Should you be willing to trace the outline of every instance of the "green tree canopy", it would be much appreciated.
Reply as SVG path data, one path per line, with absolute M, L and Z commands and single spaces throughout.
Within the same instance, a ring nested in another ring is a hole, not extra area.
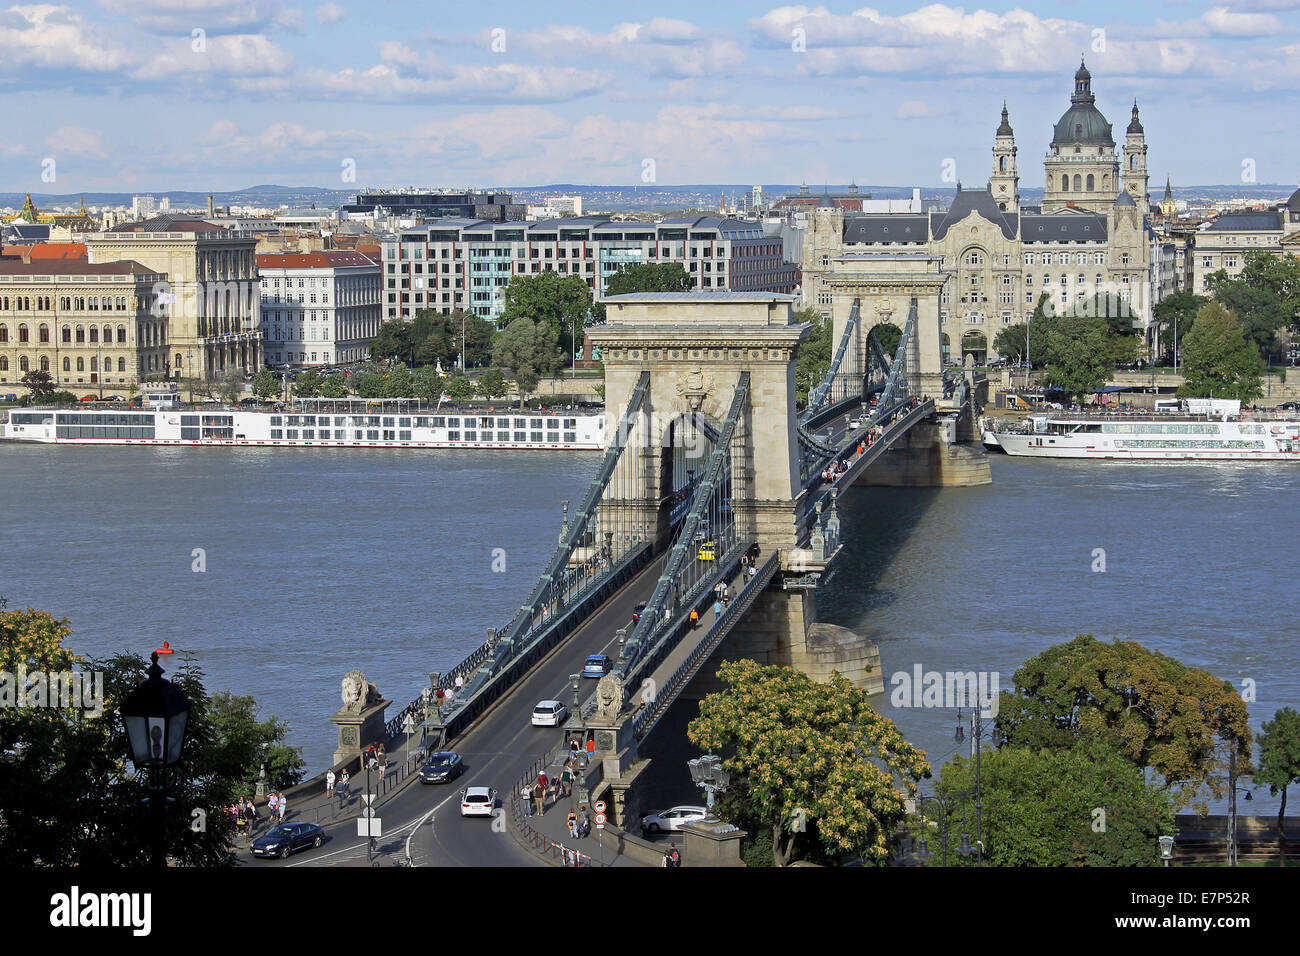
M 341 372 L 335 372 L 327 376 L 320 390 L 320 396 L 327 398 L 346 398 L 348 394 L 347 377 Z
M 1067 395 L 1082 398 L 1103 385 L 1114 370 L 1113 353 L 1110 344 L 1107 320 L 1099 317 L 1066 314 L 1041 324 L 1048 326 L 1045 336 L 1038 334 L 1041 330 L 1035 327 L 1032 334 L 1035 352 L 1042 357 L 1045 364 L 1044 380 L 1050 385 L 1061 388 Z M 1037 352 L 1037 343 L 1042 344 L 1042 352 Z
M 1101 642 L 1086 634 L 1050 648 L 1025 663 L 1014 675 L 1014 692 L 1002 694 L 997 725 L 1013 746 L 1067 749 L 1079 741 L 1099 738 L 1110 742 L 1138 768 L 1150 767 L 1162 776 L 1165 789 L 1174 789 L 1179 807 L 1191 803 L 1205 786 L 1216 795 L 1222 788 L 1220 765 L 1227 749 L 1235 746 L 1239 754 L 1249 757 L 1250 734 L 1245 703 L 1230 683 L 1133 642 Z
M 440 362 L 445 369 L 454 365 L 461 353 L 463 341 L 467 367 L 489 360 L 495 329 L 492 323 L 473 314 L 459 309 L 447 314 L 431 309 L 416 310 L 410 331 L 414 363 L 419 366 Z
M 490 400 L 502 397 L 508 392 L 504 376 L 500 369 L 490 368 L 481 375 L 476 384 L 476 391 L 483 397 Z
M 902 329 L 891 321 L 875 325 L 874 330 L 878 341 L 887 358 L 893 360 L 902 336 Z
M 277 397 L 281 391 L 281 383 L 270 369 L 264 367 L 255 376 L 251 384 L 253 396 L 261 400 L 266 401 Z
M 1158 836 L 1173 833 L 1175 809 L 1171 795 L 1145 782 L 1142 770 L 1103 740 L 1089 740 L 1061 749 L 1006 746 L 981 752 L 979 791 L 982 807 L 983 865 L 1056 867 L 1073 866 L 1156 866 Z M 949 840 L 948 865 L 976 865 L 978 854 L 965 857 L 955 851 L 964 832 L 974 847 L 977 838 L 975 812 L 976 775 L 974 757 L 958 757 L 943 767 L 936 789 L 944 804 L 925 802 L 927 821 L 946 824 Z M 937 843 L 940 827 L 929 829 L 931 865 L 943 864 Z
M 232 365 L 222 371 L 217 384 L 218 393 L 223 402 L 230 404 L 237 403 L 243 391 L 243 372 L 239 367 Z
M 633 265 L 611 275 L 606 286 L 605 297 L 616 295 L 647 292 L 689 292 L 693 287 L 691 276 L 680 263 L 650 263 Z
M 464 375 L 458 374 L 449 378 L 444 387 L 445 394 L 455 403 L 467 403 L 475 394 L 474 384 Z
M 554 342 L 560 344 L 565 352 L 570 352 L 575 328 L 580 331 L 585 325 L 588 312 L 592 306 L 591 290 L 581 276 L 561 276 L 551 270 L 534 275 L 515 276 L 506 288 L 504 308 L 499 321 L 504 329 L 522 317 L 551 328 L 554 333 Z M 499 363 L 494 347 L 494 361 Z
M 1172 352 L 1175 346 L 1175 333 L 1180 344 L 1192 327 L 1195 316 L 1209 299 L 1186 290 L 1180 290 L 1167 296 L 1153 307 L 1152 312 L 1154 321 L 1159 327 L 1160 352 L 1162 360 L 1172 359 Z
M 1003 327 L 995 336 L 993 344 L 994 350 L 1001 356 L 1012 360 L 1018 365 L 1024 360 L 1026 347 L 1026 325 L 1023 321 Z
M 700 716 L 689 724 L 688 739 L 705 750 L 733 754 L 724 762 L 752 815 L 771 828 L 774 859 L 779 866 L 792 860 L 801 832 L 814 833 L 824 852 L 861 855 L 879 864 L 888 860 L 891 835 L 905 816 L 904 796 L 916 794 L 915 782 L 930 771 L 924 753 L 909 745 L 892 722 L 869 707 L 867 694 L 836 673 L 826 684 L 791 669 L 742 660 L 725 662 L 717 674 L 729 688 L 700 701 Z
M 324 384 L 324 380 L 320 372 L 313 368 L 308 368 L 299 373 L 293 383 L 293 392 L 296 397 L 304 398 L 319 397 Z
M 443 388 L 443 380 L 437 373 L 436 369 L 430 366 L 425 366 L 416 370 L 412 377 L 412 393 L 415 398 L 428 403 L 437 403 L 441 397 Z
M 396 358 L 406 360 L 409 356 L 412 345 L 411 325 L 401 319 L 393 319 L 382 322 L 375 336 L 369 344 L 369 353 L 374 360 L 385 360 Z
M 1236 313 L 1243 328 L 1261 353 L 1282 357 L 1276 332 L 1283 329 L 1300 330 L 1300 259 L 1262 250 L 1246 252 L 1242 271 L 1235 277 L 1230 277 L 1224 269 L 1207 276 L 1206 287 L 1225 308 Z
M 20 384 L 30 390 L 30 398 L 33 403 L 47 401 L 54 395 L 55 389 L 53 378 L 49 372 L 37 369 L 24 373 L 20 380 Z
M 403 362 L 396 362 L 384 376 L 382 398 L 408 398 L 413 397 L 414 385 L 411 372 Z
M 1185 397 L 1211 397 L 1235 399 L 1248 402 L 1261 395 L 1264 364 L 1255 345 L 1248 339 L 1236 315 L 1217 301 L 1210 301 L 1199 311 L 1191 331 L 1184 337 L 1182 373 L 1185 381 L 1178 394 Z
M 831 319 L 824 320 L 815 308 L 807 307 L 796 312 L 795 319 L 800 324 L 808 323 L 812 325 L 812 332 L 800 345 L 796 360 L 796 398 L 799 403 L 806 404 L 811 390 L 823 381 L 828 371 L 833 355 L 832 337 L 833 331 Z
M 1275 712 L 1274 719 L 1263 723 L 1258 741 L 1259 754 L 1258 765 L 1252 776 L 1255 783 L 1269 786 L 1271 795 L 1281 795 L 1277 821 L 1284 865 L 1286 854 L 1285 818 L 1289 785 L 1300 783 L 1300 712 L 1290 707 L 1284 707 Z
M 520 406 L 522 409 L 525 396 L 536 388 L 540 375 L 552 373 L 561 363 L 562 357 L 557 348 L 554 331 L 549 325 L 523 317 L 513 320 L 500 334 L 493 349 L 493 359 L 496 364 L 510 368 L 520 393 Z

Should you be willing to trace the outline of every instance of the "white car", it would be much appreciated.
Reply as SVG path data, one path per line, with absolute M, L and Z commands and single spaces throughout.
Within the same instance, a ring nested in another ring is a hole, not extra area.
M 470 787 L 462 791 L 461 810 L 461 816 L 492 816 L 496 801 L 496 791 L 488 787 Z
M 675 831 L 680 829 L 686 824 L 705 819 L 707 815 L 706 808 L 698 806 L 677 806 L 659 813 L 651 814 L 642 818 L 641 825 L 642 830 L 652 834 L 662 831 Z
M 544 727 L 557 727 L 564 723 L 568 717 L 567 707 L 559 700 L 543 700 L 536 705 L 532 713 L 531 722 L 533 726 Z
M 849 421 L 849 426 L 848 426 L 850 430 L 855 430 L 859 428 L 861 424 L 860 419 L 854 418 Z

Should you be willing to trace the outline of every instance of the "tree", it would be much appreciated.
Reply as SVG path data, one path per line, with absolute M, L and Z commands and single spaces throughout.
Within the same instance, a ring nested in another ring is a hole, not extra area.
M 324 384 L 323 376 L 315 369 L 309 368 L 299 373 L 293 385 L 293 392 L 296 397 L 305 398 L 318 397 Z
M 263 368 L 255 375 L 251 386 L 253 395 L 263 401 L 268 401 L 280 395 L 280 383 L 270 369 Z
M 419 400 L 430 403 L 438 402 L 442 394 L 442 379 L 434 368 L 430 366 L 424 366 L 416 371 L 412 376 L 412 395 Z
M 902 337 L 902 329 L 898 326 L 891 322 L 885 322 L 873 327 L 878 341 L 887 358 L 892 362 Z
M 1261 250 L 1246 252 L 1242 270 L 1236 277 L 1229 276 L 1225 270 L 1219 270 L 1206 278 L 1206 287 L 1226 309 L 1236 313 L 1246 333 L 1262 353 L 1281 358 L 1276 332 L 1286 329 L 1300 329 L 1300 259 Z
M 334 372 L 325 378 L 319 393 L 321 397 L 338 399 L 348 397 L 347 379 L 342 372 Z
M 982 861 L 985 866 L 1155 866 L 1157 837 L 1172 832 L 1175 813 L 1171 795 L 1147 784 L 1140 769 L 1103 740 L 1081 741 L 1066 749 L 1005 746 L 981 752 L 980 781 Z M 977 838 L 972 831 L 976 785 L 974 758 L 958 756 L 942 769 L 936 790 L 945 804 L 925 803 L 927 819 L 945 825 L 952 845 L 958 832 L 968 833 L 972 842 Z M 979 857 L 949 852 L 949 864 L 975 866 Z M 935 866 L 943 862 L 937 852 L 931 859 Z
M 363 398 L 382 398 L 385 385 L 385 369 L 373 362 L 366 362 L 355 367 L 349 379 L 349 387 L 354 393 Z
M 217 383 L 217 391 L 222 401 L 228 404 L 236 404 L 243 392 L 243 373 L 239 367 L 232 365 L 222 371 Z
M 1210 301 L 1198 313 L 1191 332 L 1184 338 L 1182 372 L 1186 381 L 1177 394 L 1186 397 L 1213 397 L 1235 399 L 1248 402 L 1261 395 L 1264 364 L 1255 346 L 1247 337 L 1236 315 L 1217 301 Z
M 489 400 L 503 397 L 507 392 L 504 376 L 498 368 L 490 368 L 477 381 L 477 390 L 480 395 Z
M 1274 719 L 1263 723 L 1258 741 L 1259 749 L 1258 767 L 1253 774 L 1254 783 L 1268 785 L 1272 796 L 1281 795 L 1277 821 L 1282 865 L 1285 865 L 1287 845 L 1285 826 L 1288 786 L 1300 782 L 1300 712 L 1290 707 L 1284 707 L 1275 712 Z
M 38 369 L 26 372 L 20 379 L 20 384 L 30 390 L 30 403 L 49 401 L 56 389 L 50 372 Z
M 606 283 L 605 297 L 623 294 L 651 292 L 690 292 L 693 287 L 692 277 L 680 263 L 647 263 L 633 265 L 612 274 Z
M 1045 336 L 1035 336 L 1035 341 L 1043 343 L 1042 354 L 1046 364 L 1044 378 L 1047 384 L 1061 388 L 1067 395 L 1081 397 L 1101 387 L 1115 368 L 1108 339 L 1107 322 L 1102 318 L 1067 314 L 1056 318 L 1050 323 Z
M 1013 358 L 1017 366 L 1023 362 L 1026 350 L 1026 334 L 1027 328 L 1025 323 L 1021 322 L 1006 326 L 998 332 L 994 339 L 993 348 L 999 355 L 1005 358 Z
M 825 379 L 833 356 L 831 339 L 833 334 L 832 323 L 829 319 L 824 320 L 817 310 L 810 307 L 797 311 L 794 318 L 798 324 L 812 324 L 812 332 L 800 345 L 796 360 L 796 399 L 801 404 L 807 404 L 810 392 Z
M 1104 643 L 1087 634 L 1050 648 L 1025 663 L 1014 675 L 1014 692 L 1002 694 L 997 725 L 1013 746 L 1068 749 L 1081 740 L 1100 739 L 1113 742 L 1117 749 L 1139 768 L 1149 767 L 1159 773 L 1180 807 L 1191 802 L 1205 785 L 1217 795 L 1223 786 L 1219 772 L 1224 747 L 1248 756 L 1250 737 L 1245 703 L 1230 683 L 1133 642 Z
M 575 327 L 579 329 L 583 327 L 592 304 L 591 290 L 581 276 L 562 277 L 557 273 L 548 271 L 530 276 L 515 276 L 506 288 L 504 308 L 499 323 L 506 328 L 521 318 L 527 318 L 553 330 L 555 343 L 562 343 L 566 352 L 570 351 Z M 494 346 L 493 361 L 499 363 Z
M 455 403 L 462 404 L 469 401 L 475 393 L 474 385 L 466 376 L 458 374 L 448 379 L 444 387 L 445 394 Z
M 799 834 L 810 831 L 824 852 L 861 854 L 879 864 L 888 861 L 890 836 L 905 816 L 904 793 L 916 795 L 915 782 L 930 771 L 923 754 L 905 741 L 894 724 L 870 708 L 866 694 L 837 673 L 825 684 L 791 669 L 742 660 L 725 662 L 717 674 L 729 688 L 700 702 L 700 716 L 689 724 L 688 739 L 705 750 L 733 753 L 725 762 L 753 815 L 771 829 L 774 861 L 781 866 L 793 859 Z
M 1153 319 L 1159 330 L 1159 354 L 1162 359 L 1167 355 L 1172 356 L 1173 349 L 1180 346 L 1183 339 L 1192 327 L 1195 316 L 1208 301 L 1206 297 L 1198 295 L 1186 290 L 1180 290 L 1160 300 L 1152 309 Z M 1178 338 L 1175 343 L 1175 332 Z
M 305 767 L 300 748 L 288 746 L 285 742 L 289 726 L 273 716 L 262 722 L 257 719 L 258 707 L 253 697 L 235 695 L 223 691 L 212 695 L 209 705 L 212 724 L 220 743 L 213 758 L 218 767 L 218 773 L 232 782 L 238 794 L 250 794 L 254 792 L 261 767 L 266 766 L 269 787 L 276 790 L 294 786 L 303 779 Z
M 384 377 L 382 398 L 408 398 L 413 396 L 414 384 L 410 370 L 403 362 L 397 362 Z
M 403 319 L 395 319 L 382 322 L 374 338 L 369 345 L 370 356 L 377 360 L 387 360 L 395 357 L 404 359 L 408 358 L 412 345 L 411 328 Z
M 493 362 L 512 369 L 520 395 L 520 407 L 523 407 L 525 395 L 536 388 L 540 375 L 549 374 L 561 364 L 562 357 L 557 348 L 554 331 L 549 325 L 522 317 L 511 322 L 502 332 L 498 338 L 493 351 Z

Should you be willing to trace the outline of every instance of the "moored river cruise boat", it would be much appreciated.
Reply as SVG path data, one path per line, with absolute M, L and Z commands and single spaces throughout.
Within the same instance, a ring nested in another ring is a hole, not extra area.
M 1118 460 L 1285 461 L 1300 462 L 1300 420 L 1261 413 L 1242 415 L 1239 402 L 1216 400 L 1213 405 L 1190 403 L 1187 409 L 1146 415 L 1061 412 L 1033 413 L 1016 426 L 1000 427 L 988 422 L 983 429 L 983 442 L 988 449 L 1025 457 Z

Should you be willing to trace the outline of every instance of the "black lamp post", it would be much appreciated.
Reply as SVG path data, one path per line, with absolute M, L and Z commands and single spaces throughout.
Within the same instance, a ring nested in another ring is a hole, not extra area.
M 150 803 L 156 827 L 152 866 L 166 867 L 165 806 L 166 768 L 178 763 L 181 756 L 191 702 L 173 683 L 162 678 L 163 670 L 158 663 L 158 651 L 152 653 L 148 678 L 129 695 L 121 706 L 121 714 L 129 740 L 133 763 L 137 769 L 147 769 L 150 776 Z

